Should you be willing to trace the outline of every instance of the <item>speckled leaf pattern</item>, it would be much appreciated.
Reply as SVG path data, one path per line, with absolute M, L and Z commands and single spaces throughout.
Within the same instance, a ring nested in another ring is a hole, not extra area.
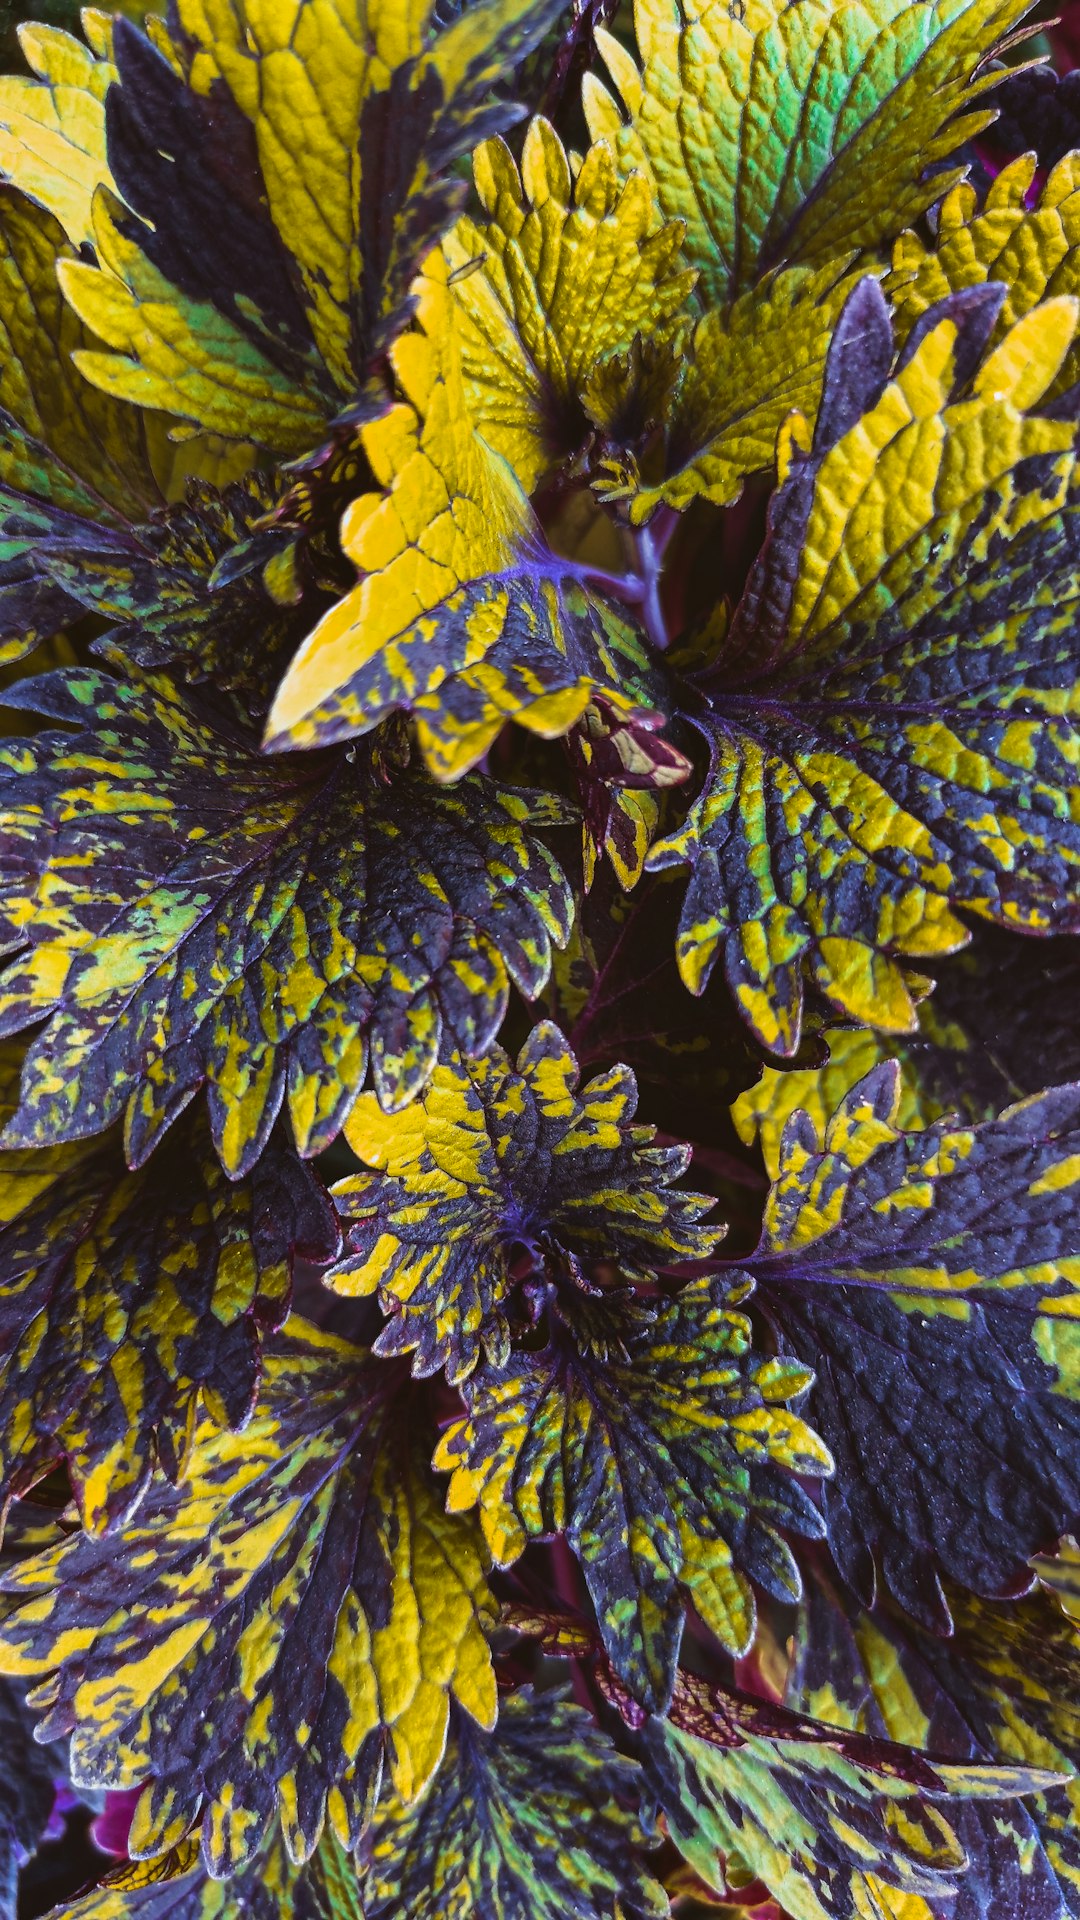
M 652 1718 L 644 1726 L 642 1748 L 646 1772 L 677 1846 L 707 1886 L 723 1892 L 726 1877 L 762 1881 L 792 1920 L 929 1920 L 950 1909 L 966 1858 L 952 1821 L 965 1799 L 998 1801 L 1046 1783 L 1053 1774 L 1027 1766 L 928 1762 L 913 1750 L 808 1720 L 756 1701 L 729 1701 L 688 1676 L 669 1721 Z
M 508 1298 L 517 1280 L 543 1277 L 575 1286 L 598 1269 L 638 1282 L 652 1281 L 657 1271 L 709 1256 L 723 1233 L 701 1222 L 712 1205 L 710 1198 L 675 1186 L 690 1164 L 686 1148 L 654 1145 L 654 1128 L 634 1124 L 638 1093 L 633 1075 L 621 1066 L 578 1087 L 578 1064 L 557 1027 L 537 1025 L 514 1062 L 499 1047 L 476 1062 L 457 1061 L 436 1070 L 423 1096 L 401 1114 L 385 1115 L 373 1095 L 360 1095 L 346 1125 L 347 1140 L 372 1172 L 342 1181 L 333 1191 L 347 1226 L 348 1257 L 327 1279 L 346 1295 L 378 1291 L 391 1320 L 374 1347 L 380 1353 L 414 1352 L 413 1371 L 425 1375 L 443 1366 L 453 1383 L 471 1373 L 484 1353 L 498 1367 L 509 1359 Z M 522 1248 L 532 1249 L 532 1263 L 519 1272 Z
M 642 168 L 653 179 L 664 215 L 687 221 L 687 258 L 700 272 L 699 292 L 707 305 L 719 305 L 780 262 L 814 264 L 878 244 L 918 217 L 951 180 L 933 168 L 986 123 L 984 92 L 994 77 L 972 78 L 978 63 L 1024 13 L 1021 0 L 801 0 L 635 0 L 634 14 L 641 68 L 610 33 L 597 35 L 624 108 L 593 74 L 585 80 L 585 104 L 592 137 L 611 139 L 625 168 Z
M 489 449 L 468 409 L 446 263 L 435 257 L 414 288 L 420 329 L 397 340 L 390 355 L 405 398 L 360 432 L 364 452 L 385 492 L 363 494 L 349 506 L 342 523 L 342 545 L 361 576 L 358 584 L 317 626 L 299 650 L 277 694 L 268 725 L 268 743 L 277 748 L 333 742 L 370 730 L 389 714 L 404 709 L 413 716 L 421 751 L 435 776 L 452 780 L 480 760 L 509 718 L 548 738 L 567 732 L 599 688 L 616 714 L 648 703 L 648 660 L 634 624 L 585 585 L 585 570 L 557 559 L 549 550 L 521 485 L 506 462 Z
M 1045 1600 L 1029 1599 L 1006 1611 L 966 1599 L 956 1600 L 956 1638 L 946 1643 L 880 1611 L 868 1615 L 820 1576 L 807 1584 L 787 1691 L 791 1703 L 834 1723 L 908 1742 L 959 1762 L 1034 1765 L 1061 1772 L 1062 1782 L 1023 1802 L 955 1804 L 948 1811 L 970 1862 L 957 1888 L 952 1920 L 994 1920 L 1003 1909 L 1018 1920 L 1074 1920 L 1080 1909 L 1080 1850 L 1076 1836 L 1077 1786 L 1069 1776 L 1077 1761 L 1080 1721 L 1075 1675 L 1078 1646 L 1074 1631 L 1055 1618 Z
M 46 1905 L 58 1857 L 19 1867 L 82 1794 L 100 1846 L 128 1848 L 51 1920 L 658 1920 L 688 1907 L 729 1920 L 1080 1920 L 1080 757 L 1080 73 L 1058 77 L 1071 27 L 1008 0 L 175 0 L 143 22 L 122 11 L 18 30 L 26 66 L 0 78 L 0 1006 L 0 1920 Z
M 1080 837 L 1070 815 L 1077 755 L 1072 631 L 1077 494 L 1073 423 L 1037 412 L 1076 332 L 1077 302 L 1063 297 L 1032 310 L 983 358 L 981 349 L 1001 296 L 990 289 L 956 296 L 924 317 L 893 372 L 889 319 L 875 281 L 863 280 L 849 298 L 830 349 L 825 396 L 812 448 L 789 426 L 766 541 L 708 684 L 708 706 L 695 721 L 710 746 L 710 778 L 683 826 L 651 848 L 648 865 L 692 867 L 679 941 L 680 968 L 690 989 L 701 992 L 718 960 L 746 1020 L 767 1049 L 790 1056 L 800 1037 L 805 969 L 834 1006 L 859 1021 L 894 1033 L 913 1030 L 917 1015 L 897 958 L 948 953 L 966 940 L 958 906 L 1032 932 L 1071 927 L 1080 912 Z
M 345 1845 L 356 1845 L 385 1754 L 396 1788 L 408 1798 L 424 1787 L 443 1755 L 451 1694 L 484 1725 L 495 1719 L 495 1687 L 484 1629 L 492 1617 L 477 1529 L 465 1518 L 444 1515 L 426 1461 L 423 1431 L 398 1400 L 393 1371 L 346 1343 L 294 1319 L 267 1355 L 259 1401 L 242 1435 L 204 1419 L 197 1423 L 182 1484 L 155 1481 L 131 1524 L 103 1538 L 83 1534 L 16 1567 L 0 1583 L 15 1605 L 0 1629 L 0 1672 L 51 1677 L 33 1696 L 49 1736 L 71 1732 L 75 1779 L 128 1787 L 153 1776 L 136 1809 L 129 1850 L 137 1857 L 168 1851 L 201 1816 L 203 1859 L 216 1875 L 244 1868 L 279 1817 L 291 1856 L 301 1862 L 313 1851 L 326 1815 Z
M 497 1727 L 487 1734 L 456 1713 L 446 1762 L 426 1796 L 411 1807 L 392 1799 L 377 1809 L 371 1840 L 372 1865 L 361 1886 L 369 1920 L 542 1920 L 598 1920 L 616 1910 L 631 1920 L 664 1920 L 669 1902 L 632 1850 L 646 1838 L 636 1818 L 624 1809 L 639 1787 L 638 1769 L 618 1752 L 584 1712 L 559 1696 L 525 1689 L 502 1701 Z
M 7 1152 L 0 1164 L 0 1494 L 33 1480 L 61 1454 L 66 1460 L 84 1523 L 93 1530 L 131 1516 L 159 1459 L 175 1479 L 182 1468 L 198 1399 L 222 1421 L 242 1427 L 256 1398 L 262 1333 L 280 1325 L 288 1309 L 294 1258 L 325 1264 L 336 1254 L 338 1237 L 332 1205 L 312 1170 L 276 1135 L 247 1181 L 229 1183 L 212 1148 L 204 1114 L 188 1112 L 161 1151 L 139 1172 L 127 1171 L 116 1134 L 68 1146 Z M 6 1081 L 0 1108 L 6 1120 L 18 1102 L 18 1063 L 9 1045 L 0 1066 Z
M 581 395 L 606 358 L 627 351 L 636 335 L 664 336 L 683 309 L 695 279 L 677 260 L 684 229 L 679 222 L 662 226 L 648 180 L 638 172 L 620 186 L 611 149 L 606 143 L 592 147 L 574 178 L 558 135 L 546 120 L 536 118 L 527 131 L 520 170 L 502 140 L 486 142 L 473 157 L 476 186 L 486 220 L 461 219 L 443 246 L 452 271 L 468 408 L 487 444 L 506 459 L 527 492 L 532 492 L 554 466 L 578 452 L 590 429 Z
M 500 1023 L 510 979 L 534 994 L 548 975 L 551 941 L 567 937 L 570 902 L 562 872 L 529 827 L 566 817 L 559 803 L 475 778 L 445 791 L 417 772 L 375 766 L 368 751 L 268 760 L 225 718 L 191 704 L 163 679 L 117 681 L 89 668 L 24 685 L 8 698 L 45 713 L 61 727 L 4 748 L 2 792 L 12 849 L 4 905 L 7 946 L 23 947 L 0 981 L 0 1027 L 8 1032 L 50 1016 L 28 1052 L 20 1111 L 6 1131 L 6 1145 L 30 1146 L 85 1136 L 125 1116 L 128 1156 L 140 1162 L 200 1085 L 206 1083 L 214 1141 L 229 1172 L 239 1174 L 255 1163 L 285 1097 L 302 1152 L 314 1152 L 333 1137 L 364 1078 L 369 1036 L 375 1085 L 388 1106 L 413 1098 L 434 1067 L 446 1031 L 466 1051 L 483 1051 Z
M 238 1875 L 225 1882 L 211 1877 L 200 1859 L 197 1845 L 186 1841 L 172 1853 L 147 1861 L 125 1862 L 88 1894 L 54 1911 L 53 1920 L 235 1920 L 364 1920 L 354 1865 L 335 1837 L 327 1832 L 310 1858 L 300 1867 L 291 1860 L 279 1834 L 275 1835 Z
M 823 1491 L 831 1549 L 854 1588 L 869 1603 L 877 1574 L 913 1615 L 941 1630 L 950 1618 L 941 1576 L 988 1595 L 1022 1592 L 1031 1582 L 1027 1556 L 1062 1531 L 1080 1505 L 1080 1350 L 1076 1334 L 1077 1216 L 1071 1193 L 1080 1167 L 1077 1088 L 1067 1087 L 1023 1101 L 996 1121 L 972 1128 L 944 1120 L 907 1136 L 897 1129 L 898 1070 L 885 1063 L 845 1098 L 821 1140 L 807 1116 L 795 1114 L 786 1125 L 761 1248 L 750 1263 L 765 1310 L 817 1377 L 807 1408 L 837 1458 L 837 1475 Z
M 327 602 L 325 594 L 296 579 L 294 531 L 267 525 L 279 501 L 280 484 L 272 474 L 255 472 L 222 487 L 206 481 L 188 480 L 184 498 L 109 543 L 88 527 L 55 520 L 34 546 L 34 559 L 51 584 L 62 589 L 75 616 L 82 608 L 114 623 L 93 647 L 115 666 L 172 670 L 176 679 L 231 694 L 238 718 L 250 724 L 264 716 L 278 677 L 314 613 Z
M 674 1682 L 686 1597 L 730 1651 L 744 1652 L 754 1636 L 753 1581 L 780 1599 L 799 1593 L 797 1565 L 778 1528 L 812 1536 L 821 1533 L 818 1511 L 795 1477 L 830 1472 L 830 1457 L 815 1434 L 788 1405 L 809 1383 L 805 1368 L 752 1349 L 750 1320 L 738 1309 L 750 1289 L 745 1281 L 692 1281 L 670 1301 L 619 1295 L 602 1302 L 575 1301 L 564 1322 L 553 1316 L 547 1348 L 515 1352 L 501 1369 L 482 1365 L 461 1387 L 468 1414 L 445 1431 L 435 1464 L 453 1471 L 448 1504 L 454 1512 L 477 1505 L 495 1562 L 512 1565 L 533 1536 L 562 1531 L 580 1561 L 612 1665 L 638 1700 L 663 1712 Z

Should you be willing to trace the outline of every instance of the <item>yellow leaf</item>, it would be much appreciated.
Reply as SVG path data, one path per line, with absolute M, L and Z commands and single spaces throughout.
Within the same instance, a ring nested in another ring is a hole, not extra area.
M 678 263 L 682 223 L 662 224 L 651 186 L 640 172 L 620 185 L 611 148 L 604 142 L 591 148 L 574 177 L 559 138 L 546 119 L 536 118 L 526 134 L 520 172 L 502 140 L 486 141 L 474 155 L 474 176 L 487 222 L 461 218 L 443 248 L 452 271 L 466 396 L 470 411 L 489 445 L 508 461 L 525 491 L 532 493 L 551 467 L 580 446 L 589 428 L 580 398 L 599 361 L 627 349 L 639 333 L 652 339 L 671 327 L 695 281 Z

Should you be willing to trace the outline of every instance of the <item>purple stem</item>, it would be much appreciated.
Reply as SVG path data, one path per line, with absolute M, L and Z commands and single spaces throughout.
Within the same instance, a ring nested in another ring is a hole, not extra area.
M 666 651 L 671 641 L 661 603 L 660 586 L 665 553 L 680 517 L 674 509 L 663 506 L 649 524 L 635 532 L 634 543 L 639 571 L 618 575 L 600 569 L 586 568 L 585 573 L 590 582 L 622 603 L 637 608 L 650 643 L 656 651 Z

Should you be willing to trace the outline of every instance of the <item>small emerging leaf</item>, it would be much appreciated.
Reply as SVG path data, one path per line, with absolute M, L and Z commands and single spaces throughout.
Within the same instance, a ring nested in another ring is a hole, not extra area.
M 360 1095 L 346 1125 L 347 1138 L 360 1159 L 379 1171 L 345 1180 L 333 1189 L 339 1210 L 348 1222 L 351 1257 L 327 1278 L 343 1294 L 379 1293 L 392 1319 L 374 1349 L 385 1354 L 415 1352 L 414 1372 L 427 1375 L 442 1365 L 453 1383 L 472 1372 L 484 1351 L 497 1366 L 509 1359 L 508 1298 L 517 1278 L 542 1275 L 556 1283 L 587 1284 L 590 1269 L 610 1267 L 627 1279 L 648 1282 L 662 1269 L 709 1256 L 724 1230 L 698 1224 L 713 1200 L 674 1185 L 690 1164 L 687 1148 L 653 1146 L 654 1128 L 633 1124 L 638 1095 L 633 1075 L 620 1066 L 578 1088 L 578 1064 L 556 1026 L 536 1026 L 513 1064 L 499 1047 L 478 1061 L 437 1068 L 425 1094 L 401 1115 L 386 1116 L 371 1095 Z
M 535 119 L 526 136 L 520 172 L 503 141 L 487 141 L 473 156 L 476 185 L 487 221 L 460 220 L 443 246 L 452 273 L 468 411 L 488 444 L 507 460 L 525 491 L 531 494 L 554 465 L 578 451 L 589 432 L 581 396 L 604 360 L 628 350 L 636 336 L 664 337 L 684 306 L 695 279 L 677 263 L 683 228 L 677 223 L 662 226 L 648 181 L 637 173 L 620 187 L 610 146 L 594 145 L 573 178 L 564 149 L 548 121 Z

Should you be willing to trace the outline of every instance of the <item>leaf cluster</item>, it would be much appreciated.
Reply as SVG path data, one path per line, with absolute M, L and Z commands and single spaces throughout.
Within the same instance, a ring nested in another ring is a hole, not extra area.
M 1072 83 L 1025 61 L 1022 0 L 171 0 L 166 14 L 23 27 L 20 71 L 0 74 L 0 1732 L 0 1920 L 15 1920 L 19 1872 L 72 1803 L 131 1816 L 125 1857 L 53 1913 L 63 1920 L 601 1920 L 1080 1920 L 1080 1026 L 1080 158 Z

